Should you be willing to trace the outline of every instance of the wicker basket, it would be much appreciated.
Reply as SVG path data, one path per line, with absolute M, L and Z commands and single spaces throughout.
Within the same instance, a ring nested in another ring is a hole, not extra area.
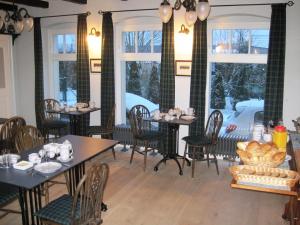
M 265 158 L 266 157 L 262 157 L 250 158 L 244 157 L 240 155 L 240 158 L 241 160 L 245 165 L 256 166 L 268 167 L 275 168 L 282 164 L 284 162 L 285 158 L 281 160 L 277 161 L 271 161 Z
M 253 184 L 254 185 L 264 185 L 278 187 L 286 187 L 289 189 L 294 188 L 295 184 L 299 182 L 300 177 L 298 173 L 294 171 L 276 168 L 272 168 L 255 166 L 241 165 L 237 165 L 239 166 L 234 166 L 230 167 L 230 171 L 232 175 L 236 182 Z

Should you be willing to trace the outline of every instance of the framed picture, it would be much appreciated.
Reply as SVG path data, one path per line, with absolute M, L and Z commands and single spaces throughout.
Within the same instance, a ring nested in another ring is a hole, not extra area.
M 191 76 L 191 73 L 192 61 L 188 60 L 176 60 L 176 69 L 175 67 L 176 71 L 174 72 L 176 72 L 176 76 Z
M 90 67 L 91 73 L 101 73 L 101 59 L 99 59 L 91 58 L 90 61 Z

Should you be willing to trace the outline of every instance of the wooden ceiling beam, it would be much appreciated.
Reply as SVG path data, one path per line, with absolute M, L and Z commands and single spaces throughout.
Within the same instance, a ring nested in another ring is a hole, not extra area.
M 0 10 L 8 11 L 12 11 L 17 10 L 17 6 L 14 6 L 10 4 L 0 3 Z
M 37 0 L 0 0 L 3 2 L 8 2 L 18 4 L 29 6 L 43 8 L 49 8 L 49 3 L 47 1 Z
M 78 4 L 87 4 L 87 0 L 63 0 L 66 1 Z

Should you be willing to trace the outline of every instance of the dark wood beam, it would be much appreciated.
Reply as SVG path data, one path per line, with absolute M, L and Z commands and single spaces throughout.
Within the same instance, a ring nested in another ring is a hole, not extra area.
M 78 4 L 87 4 L 87 0 L 63 0 L 66 1 Z
M 0 10 L 8 11 L 12 11 L 17 10 L 17 6 L 14 6 L 10 4 L 1 3 L 0 1 Z
M 3 2 L 8 2 L 18 4 L 29 6 L 43 8 L 49 8 L 49 3 L 47 1 L 37 0 L 0 0 Z

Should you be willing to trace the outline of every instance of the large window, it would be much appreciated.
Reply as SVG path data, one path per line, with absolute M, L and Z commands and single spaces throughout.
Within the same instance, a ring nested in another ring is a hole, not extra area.
M 76 33 L 67 33 L 61 32 L 63 33 L 56 33 L 52 35 L 53 44 L 52 67 L 52 74 L 54 86 L 54 94 L 55 98 L 61 102 L 65 103 L 69 105 L 75 105 L 77 96 L 76 83 Z
M 140 29 L 142 30 L 126 31 L 122 31 L 122 50 L 121 71 L 122 75 L 125 79 L 125 101 L 126 110 L 123 110 L 124 113 L 131 109 L 135 104 L 141 104 L 147 107 L 150 112 L 159 108 L 160 72 L 160 63 L 162 35 L 160 30 L 148 30 Z
M 209 55 L 210 87 L 210 97 L 209 106 L 210 112 L 215 109 L 219 109 L 223 112 L 224 118 L 223 129 L 224 131 L 232 125 L 238 126 L 234 132 L 238 134 L 247 134 L 250 130 L 254 122 L 254 113 L 263 111 L 264 105 L 264 101 L 266 74 L 266 67 L 269 36 L 269 29 L 263 28 L 255 28 L 251 29 L 247 28 L 230 28 L 226 29 L 212 28 L 211 35 Z

